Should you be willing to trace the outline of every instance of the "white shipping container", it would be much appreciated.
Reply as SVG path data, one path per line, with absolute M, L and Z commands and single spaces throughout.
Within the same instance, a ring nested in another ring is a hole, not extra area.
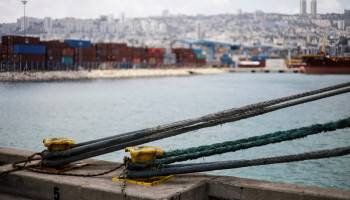
M 286 68 L 286 64 L 284 59 L 266 59 L 266 68 L 271 69 L 282 69 Z

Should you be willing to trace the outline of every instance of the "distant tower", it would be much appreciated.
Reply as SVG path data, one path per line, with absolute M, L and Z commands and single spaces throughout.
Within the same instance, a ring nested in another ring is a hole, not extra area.
M 120 15 L 120 21 L 123 26 L 125 23 L 125 19 L 126 17 L 124 12 L 123 11 Z
M 196 25 L 196 35 L 198 40 L 202 39 L 202 34 L 201 25 L 202 24 L 198 23 Z
M 25 37 L 26 35 L 26 23 L 27 25 L 26 18 L 26 5 L 28 1 L 29 0 L 21 0 L 21 1 L 23 5 L 23 32 Z
M 311 15 L 315 17 L 316 15 L 317 17 L 317 0 L 312 0 L 311 3 Z
M 307 15 L 307 1 L 305 0 L 300 0 L 300 15 L 303 16 Z
M 344 10 L 344 20 L 345 28 L 350 27 L 350 10 Z

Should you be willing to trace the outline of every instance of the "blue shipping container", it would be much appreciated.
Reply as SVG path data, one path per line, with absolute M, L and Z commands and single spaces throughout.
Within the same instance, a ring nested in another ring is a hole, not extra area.
M 196 56 L 197 59 L 205 59 L 206 58 L 204 54 L 203 55 L 203 50 L 201 49 L 192 49 L 192 50 Z
M 28 54 L 41 55 L 45 55 L 46 51 L 46 47 L 43 45 L 35 45 L 22 44 L 18 45 L 14 45 L 14 54 Z
M 64 43 L 66 43 L 69 47 L 74 48 L 88 48 L 92 46 L 91 42 L 86 40 L 65 40 Z

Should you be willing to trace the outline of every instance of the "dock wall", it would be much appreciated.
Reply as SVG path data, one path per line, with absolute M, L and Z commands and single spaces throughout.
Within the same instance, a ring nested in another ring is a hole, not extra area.
M 31 199 L 40 200 L 66 200 L 77 199 L 87 200 L 94 199 L 115 200 L 119 199 L 144 200 L 152 199 L 187 200 L 294 200 L 350 200 L 350 191 L 334 189 L 325 189 L 313 187 L 306 187 L 298 185 L 276 183 L 233 177 L 213 176 L 201 174 L 177 175 L 165 183 L 152 187 L 126 184 L 125 191 L 122 193 L 123 183 L 116 183 L 111 181 L 112 177 L 123 172 L 120 170 L 103 176 L 86 178 L 87 177 L 75 177 L 41 174 L 28 171 L 20 171 L 12 173 L 4 177 L 0 177 L 0 199 L 27 200 Z M 0 173 L 10 168 L 10 163 L 23 159 L 32 154 L 33 152 L 23 150 L 6 148 L 0 148 Z M 117 163 L 95 160 L 90 159 L 83 162 L 89 165 L 83 168 L 74 170 L 74 172 L 83 174 L 100 172 L 115 167 Z

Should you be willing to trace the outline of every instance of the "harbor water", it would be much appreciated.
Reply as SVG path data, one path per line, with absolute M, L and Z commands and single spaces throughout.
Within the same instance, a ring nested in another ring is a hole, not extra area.
M 15 147 L 38 151 L 43 150 L 42 139 L 49 137 L 70 137 L 80 142 L 122 133 L 199 116 L 218 111 L 302 92 L 340 83 L 350 81 L 350 76 L 324 76 L 296 74 L 223 74 L 199 76 L 104 80 L 85 81 L 0 83 L 0 147 Z M 150 143 L 168 150 L 177 149 L 239 139 L 262 134 L 336 120 L 350 116 L 350 93 L 278 111 L 257 117 L 215 127 L 205 129 Z M 330 187 L 350 189 L 350 156 L 336 158 L 310 161 L 209 172 L 210 174 L 234 176 L 279 182 L 293 183 L 323 187 Z M 202 162 L 243 159 L 248 159 L 299 153 L 315 150 L 346 146 L 350 144 L 350 129 L 346 129 L 312 136 L 303 139 L 287 142 L 199 159 L 189 162 Z M 113 161 L 121 161 L 125 153 L 121 151 L 98 157 L 98 158 Z

